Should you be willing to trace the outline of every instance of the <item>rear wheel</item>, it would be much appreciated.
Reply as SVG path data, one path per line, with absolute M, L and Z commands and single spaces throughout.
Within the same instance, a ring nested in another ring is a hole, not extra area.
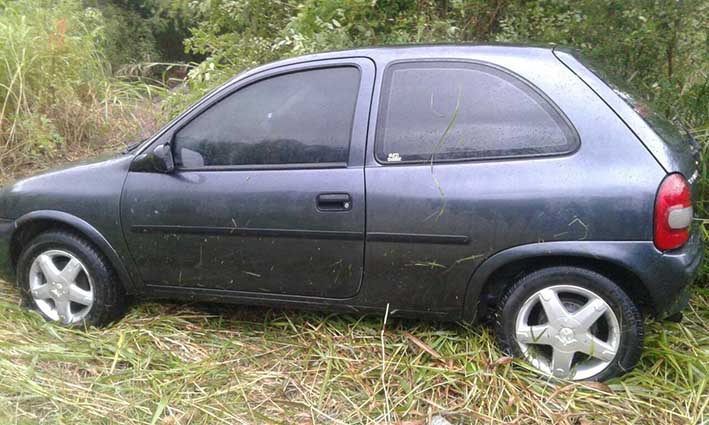
M 49 231 L 38 236 L 25 247 L 18 260 L 18 281 L 27 304 L 35 308 L 48 320 L 70 325 L 104 325 L 121 315 L 124 305 L 124 293 L 109 264 L 93 245 L 78 235 L 67 231 Z
M 642 350 L 643 324 L 639 309 L 618 286 L 604 276 L 592 271 L 575 267 L 553 267 L 534 272 L 522 278 L 509 289 L 502 298 L 496 316 L 497 335 L 502 346 L 508 353 L 525 359 L 540 372 L 562 378 L 576 380 L 605 380 L 622 374 L 635 366 Z

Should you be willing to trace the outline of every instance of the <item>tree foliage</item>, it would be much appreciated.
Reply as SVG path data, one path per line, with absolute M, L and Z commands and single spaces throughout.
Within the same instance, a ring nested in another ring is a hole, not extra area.
M 188 61 L 202 58 L 200 56 L 188 53 L 184 48 L 184 39 L 189 36 L 191 27 L 197 25 L 193 8 L 190 0 L 83 0 L 84 5 L 101 11 L 104 18 L 104 31 L 106 35 L 102 48 L 114 69 L 118 70 L 121 66 L 142 62 L 154 62 L 168 59 L 174 61 Z
M 707 126 L 709 114 L 708 68 L 706 23 L 709 19 L 709 5 L 703 0 L 576 0 L 572 1 L 542 0 L 533 2 L 497 0 L 251 0 L 207 0 L 189 3 L 197 22 L 184 44 L 188 52 L 205 56 L 205 62 L 192 73 L 194 87 L 204 90 L 245 68 L 278 58 L 317 51 L 383 44 L 452 42 L 500 42 L 556 44 L 576 47 L 640 90 L 668 116 L 695 127 Z

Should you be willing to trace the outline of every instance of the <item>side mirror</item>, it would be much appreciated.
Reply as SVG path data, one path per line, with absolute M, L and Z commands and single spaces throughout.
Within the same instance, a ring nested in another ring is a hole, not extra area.
M 130 170 L 137 172 L 149 172 L 172 173 L 175 169 L 174 159 L 171 148 L 170 143 L 165 143 L 157 146 L 150 151 L 142 154 L 135 158 L 131 165 Z
M 152 154 L 152 160 L 153 166 L 156 171 L 164 173 L 172 173 L 175 168 L 174 159 L 170 144 L 169 143 L 165 143 L 154 148 Z

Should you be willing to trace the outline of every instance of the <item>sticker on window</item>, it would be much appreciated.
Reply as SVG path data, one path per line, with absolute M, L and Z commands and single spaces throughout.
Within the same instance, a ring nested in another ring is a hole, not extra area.
M 387 159 L 388 162 L 400 162 L 401 160 L 400 154 L 398 153 L 389 153 Z

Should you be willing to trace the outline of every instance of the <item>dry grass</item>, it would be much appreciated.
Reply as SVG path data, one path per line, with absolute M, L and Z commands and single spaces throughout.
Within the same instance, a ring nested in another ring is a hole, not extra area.
M 155 133 L 164 122 L 164 115 L 158 98 L 151 99 L 147 98 L 143 99 L 137 98 L 125 103 L 107 108 L 107 112 L 96 111 L 86 112 L 87 120 L 102 121 L 104 128 L 94 133 L 90 132 L 82 136 L 85 139 L 74 139 L 72 143 L 66 144 L 62 149 L 35 155 L 25 153 L 10 149 L 4 149 L 0 145 L 0 185 L 25 177 L 33 175 L 57 165 L 80 160 L 106 154 L 119 152 L 131 143 L 148 137 Z
M 709 364 L 709 292 L 699 289 L 682 325 L 649 323 L 646 351 L 637 370 L 606 384 L 555 382 L 534 376 L 522 363 L 505 358 L 498 350 L 488 329 L 460 324 L 441 324 L 389 319 L 382 335 L 383 318 L 238 307 L 209 308 L 180 304 L 144 304 L 134 307 L 125 319 L 106 329 L 73 330 L 44 322 L 36 313 L 20 308 L 16 289 L 5 282 L 0 285 L 0 423 L 44 423 L 199 424 L 206 423 L 249 424 L 378 423 L 427 424 L 432 415 L 442 414 L 453 423 L 665 424 L 706 423 L 709 394 L 707 375 Z

